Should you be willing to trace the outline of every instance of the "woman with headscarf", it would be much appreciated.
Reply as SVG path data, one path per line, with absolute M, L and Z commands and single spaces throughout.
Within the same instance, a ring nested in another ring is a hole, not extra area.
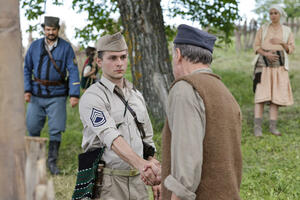
M 262 130 L 261 126 L 264 107 L 266 103 L 270 105 L 270 109 L 269 113 L 270 117 L 269 129 L 272 134 L 278 136 L 282 136 L 277 127 L 278 107 L 292 105 L 293 103 L 293 97 L 288 72 L 288 57 L 287 55 L 292 53 L 294 49 L 294 38 L 290 28 L 282 24 L 286 15 L 283 9 L 278 5 L 272 5 L 269 10 L 269 15 L 271 22 L 263 25 L 257 32 L 254 44 L 254 52 L 257 54 L 253 63 L 255 65 L 253 85 L 253 89 L 255 93 L 255 106 L 254 113 L 255 117 L 254 122 L 254 135 L 258 137 L 262 136 Z

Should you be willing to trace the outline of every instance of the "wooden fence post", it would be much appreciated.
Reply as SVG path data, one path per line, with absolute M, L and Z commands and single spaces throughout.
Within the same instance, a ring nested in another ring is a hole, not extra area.
M 297 18 L 296 21 L 297 21 L 296 26 L 296 33 L 300 32 L 299 31 L 300 25 L 300 18 Z
M 249 39 L 247 45 L 247 49 L 251 49 L 253 45 L 255 38 L 257 30 L 257 24 L 256 20 L 252 19 L 250 22 L 249 29 Z
M 237 53 L 240 52 L 241 48 L 242 48 L 241 43 L 241 26 L 239 23 L 237 26 L 236 24 L 235 31 L 235 48 Z
M 246 50 L 248 41 L 247 26 L 247 18 L 244 23 L 243 30 L 243 45 L 242 45 L 244 50 Z

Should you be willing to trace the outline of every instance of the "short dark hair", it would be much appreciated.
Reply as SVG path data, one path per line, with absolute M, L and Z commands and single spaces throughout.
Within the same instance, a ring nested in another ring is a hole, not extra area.
M 187 44 L 174 44 L 174 49 L 178 48 L 180 50 L 181 54 L 185 59 L 194 64 L 198 63 L 207 64 L 211 64 L 212 62 L 212 53 L 208 50 L 201 47 Z
M 98 51 L 97 54 L 99 59 L 103 59 L 104 51 Z

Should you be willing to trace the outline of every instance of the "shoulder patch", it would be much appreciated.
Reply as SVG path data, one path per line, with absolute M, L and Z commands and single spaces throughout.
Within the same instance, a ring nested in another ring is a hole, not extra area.
M 106 123 L 106 119 L 103 112 L 97 109 L 93 108 L 92 111 L 90 118 L 91 121 L 94 127 L 98 127 Z

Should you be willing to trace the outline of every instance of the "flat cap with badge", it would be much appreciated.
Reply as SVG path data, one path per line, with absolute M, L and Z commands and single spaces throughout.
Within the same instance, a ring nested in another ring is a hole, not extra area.
M 114 51 L 118 52 L 120 51 L 127 50 L 128 48 L 125 40 L 121 32 L 119 32 L 112 35 L 106 35 L 102 37 L 97 41 L 96 45 L 97 51 Z
M 201 47 L 208 50 L 212 53 L 213 51 L 214 44 L 216 40 L 216 37 L 206 32 L 201 30 L 185 24 L 181 24 L 178 28 L 178 32 L 174 41 L 175 44 L 187 44 Z

